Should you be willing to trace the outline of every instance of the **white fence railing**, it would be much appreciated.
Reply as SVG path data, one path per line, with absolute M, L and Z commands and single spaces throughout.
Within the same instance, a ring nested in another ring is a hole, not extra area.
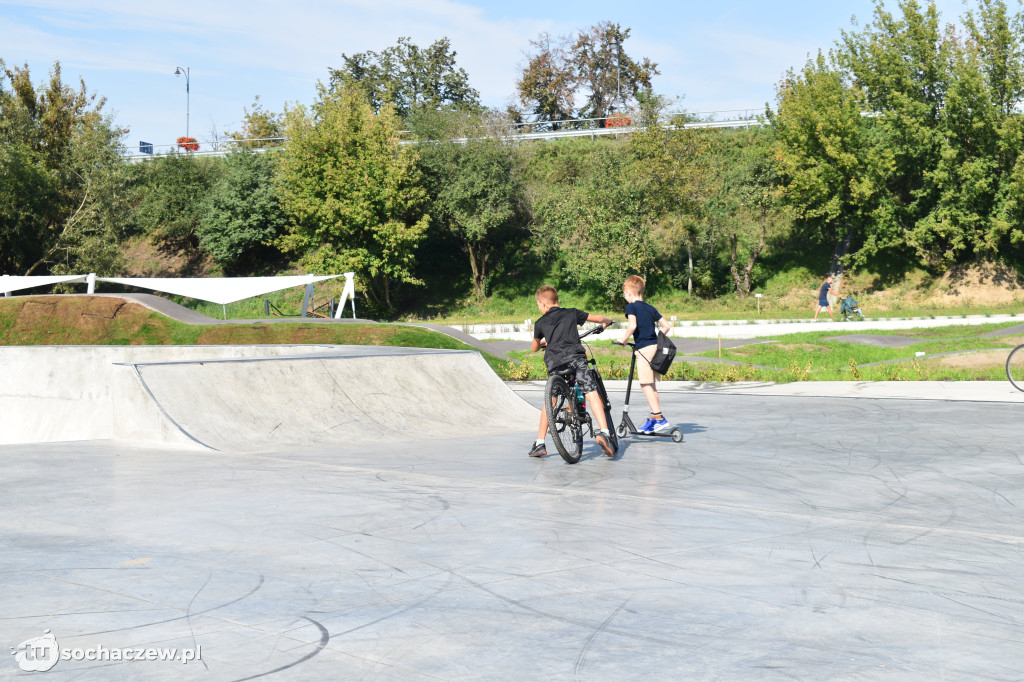
M 553 122 L 533 122 L 513 124 L 506 137 L 512 141 L 551 140 L 567 138 L 628 135 L 641 128 L 631 125 L 613 125 L 599 128 L 600 123 L 611 120 L 619 122 L 621 118 L 610 117 L 605 119 L 577 119 Z M 209 141 L 197 140 L 199 149 L 194 151 L 185 150 L 182 144 L 162 144 L 140 143 L 139 148 L 145 148 L 147 152 L 125 150 L 128 161 L 138 162 L 172 154 L 184 153 L 196 156 L 223 156 L 237 150 L 241 144 L 253 152 L 260 153 L 287 145 L 288 137 L 274 137 L 237 140 L 225 140 L 221 139 Z M 680 114 L 663 116 L 661 122 L 671 129 L 722 128 L 748 128 L 762 125 L 761 119 L 750 110 L 735 110 L 728 112 L 703 112 L 694 115 L 706 115 L 708 119 L 674 124 L 670 123 Z M 714 120 L 713 115 L 721 113 L 740 113 L 745 116 L 726 120 Z M 535 131 L 531 128 L 557 126 L 561 129 Z M 474 138 L 458 138 L 450 141 L 463 144 Z M 404 143 L 412 143 L 411 138 Z

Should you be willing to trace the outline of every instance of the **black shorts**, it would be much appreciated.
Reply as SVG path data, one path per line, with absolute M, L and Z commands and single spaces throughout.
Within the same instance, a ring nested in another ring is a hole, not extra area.
M 597 390 L 597 382 L 595 374 L 589 366 L 586 360 L 582 358 L 578 358 L 570 362 L 556 367 L 549 371 L 549 376 L 559 374 L 574 373 L 577 384 L 585 394 Z

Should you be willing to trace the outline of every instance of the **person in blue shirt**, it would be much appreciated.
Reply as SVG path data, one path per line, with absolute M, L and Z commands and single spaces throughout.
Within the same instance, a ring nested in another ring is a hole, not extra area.
M 651 433 L 668 429 L 670 425 L 661 412 L 659 396 L 656 387 L 658 376 L 650 364 L 657 349 L 657 324 L 666 335 L 671 331 L 671 326 L 655 308 L 643 300 L 645 281 L 638 276 L 632 275 L 626 279 L 623 285 L 623 295 L 627 302 L 626 311 L 628 322 L 621 341 L 624 345 L 632 334 L 634 338 L 635 353 L 643 359 L 637 361 L 636 368 L 638 379 L 642 390 L 650 406 L 651 414 L 648 421 L 638 430 L 645 433 Z
M 840 296 L 838 289 L 833 287 L 834 277 L 830 274 L 822 285 L 819 291 L 819 299 L 814 318 L 817 322 L 818 314 L 825 309 L 834 321 L 833 311 L 828 296 L 830 292 L 836 296 Z

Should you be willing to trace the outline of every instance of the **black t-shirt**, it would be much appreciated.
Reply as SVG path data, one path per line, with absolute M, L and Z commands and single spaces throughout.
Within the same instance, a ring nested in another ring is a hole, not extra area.
M 656 323 L 663 317 L 654 307 L 643 301 L 636 301 L 626 305 L 626 314 L 635 316 L 637 323 L 637 327 L 633 334 L 636 349 L 640 349 L 657 343 L 657 332 Z
M 584 324 L 589 316 L 587 312 L 572 308 L 564 309 L 553 307 L 536 321 L 534 328 L 534 339 L 546 339 L 547 343 L 544 357 L 546 366 L 549 372 L 554 368 L 572 361 L 577 358 L 585 358 L 586 354 L 579 337 L 577 327 Z

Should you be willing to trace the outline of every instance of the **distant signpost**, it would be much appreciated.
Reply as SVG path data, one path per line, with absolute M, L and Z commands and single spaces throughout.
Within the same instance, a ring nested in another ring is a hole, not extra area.
M 154 155 L 154 147 L 153 143 L 141 141 L 139 143 L 139 153 L 143 154 Z

